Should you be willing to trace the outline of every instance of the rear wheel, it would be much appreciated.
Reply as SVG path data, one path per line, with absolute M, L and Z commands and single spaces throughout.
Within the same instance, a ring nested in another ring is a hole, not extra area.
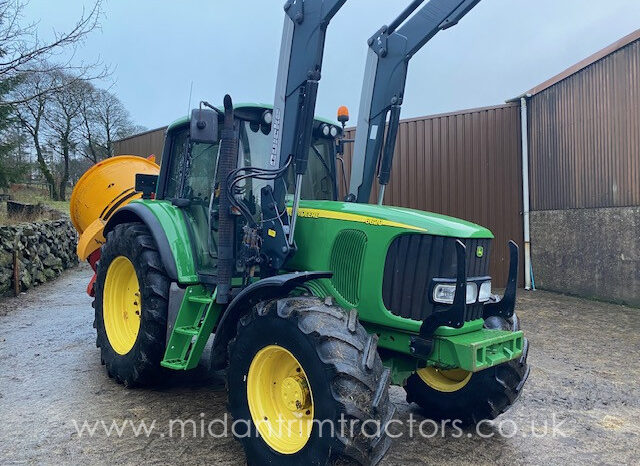
M 375 464 L 383 457 L 391 442 L 383 427 L 392 419 L 395 409 L 388 398 L 389 371 L 384 368 L 377 352 L 377 338 L 369 335 L 358 322 L 354 310 L 350 315 L 315 298 L 287 298 L 260 304 L 239 323 L 237 335 L 229 345 L 228 389 L 230 410 L 234 420 L 234 433 L 243 444 L 248 464 L 323 465 L 341 461 Z
M 424 410 L 427 417 L 434 420 L 460 420 L 465 424 L 476 424 L 481 421 L 494 419 L 509 409 L 516 401 L 529 374 L 529 367 L 527 363 L 528 342 L 525 338 L 522 356 L 518 359 L 501 364 L 474 374 L 460 369 L 442 370 L 430 367 L 419 370 L 407 380 L 405 387 L 408 402 L 417 404 Z M 486 328 L 516 331 L 520 329 L 518 318 L 515 314 L 509 321 L 496 317 L 489 318 L 485 323 Z
M 95 287 L 95 324 L 97 332 L 96 344 L 101 349 L 101 360 L 110 376 L 129 387 L 152 384 L 162 371 L 160 363 L 164 354 L 167 322 L 168 297 L 170 282 L 162 265 L 156 245 L 147 227 L 140 223 L 119 224 L 108 235 L 106 244 L 102 248 Z

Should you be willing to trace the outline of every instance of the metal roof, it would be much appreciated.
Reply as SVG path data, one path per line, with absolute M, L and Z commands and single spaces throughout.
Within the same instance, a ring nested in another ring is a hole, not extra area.
M 514 98 L 507 101 L 508 102 L 518 100 L 523 97 L 535 95 L 549 88 L 575 74 L 611 54 L 615 52 L 637 40 L 640 40 L 640 28 L 599 51 L 570 67 L 546 81 L 534 87 L 528 91 Z

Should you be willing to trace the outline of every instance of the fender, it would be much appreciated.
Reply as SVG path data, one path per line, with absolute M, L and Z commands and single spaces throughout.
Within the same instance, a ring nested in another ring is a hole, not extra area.
M 157 245 L 161 260 L 167 274 L 172 281 L 178 281 L 178 273 L 175 258 L 166 234 L 161 223 L 155 215 L 144 204 L 138 203 L 132 203 L 119 209 L 108 221 L 104 229 L 104 237 L 119 224 L 133 222 L 143 222 L 149 229 L 153 238 Z
M 309 281 L 320 279 L 327 279 L 333 276 L 332 272 L 308 272 L 298 272 L 279 275 L 259 280 L 241 291 L 231 302 L 227 307 L 215 331 L 211 355 L 212 367 L 217 370 L 225 369 L 227 358 L 227 349 L 229 343 L 236 333 L 238 321 L 254 307 L 258 302 L 286 297 L 297 287 Z

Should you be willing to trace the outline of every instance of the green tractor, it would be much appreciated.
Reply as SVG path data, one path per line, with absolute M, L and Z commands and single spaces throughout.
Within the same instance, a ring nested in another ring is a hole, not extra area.
M 422 1 L 414 1 L 395 22 L 372 37 L 355 144 L 350 192 L 345 201 L 338 201 L 337 163 L 347 141 L 343 138 L 346 114 L 339 114 L 342 125 L 314 117 L 327 25 L 346 0 L 296 0 L 287 3 L 275 105 L 234 105 L 228 95 L 220 108 L 204 102 L 187 117 L 168 127 L 159 175 L 138 174 L 134 193 L 125 191 L 101 212 L 105 243 L 91 255 L 96 271 L 93 292 L 98 345 L 109 375 L 128 387 L 152 385 L 168 372 L 195 369 L 212 334 L 211 365 L 226 378 L 230 411 L 249 464 L 323 464 L 346 460 L 366 464 L 377 464 L 391 444 L 386 427 L 396 411 L 389 398 L 389 385 L 405 387 L 408 401 L 418 403 L 427 417 L 474 423 L 499 416 L 515 402 L 528 375 L 527 344 L 514 313 L 518 265 L 518 247 L 511 242 L 510 275 L 503 298 L 493 296 L 488 268 L 493 233 L 475 224 L 436 214 L 368 202 L 376 167 L 383 188 L 388 180 L 409 58 L 437 32 L 458 22 L 479 0 L 432 0 L 417 11 Z

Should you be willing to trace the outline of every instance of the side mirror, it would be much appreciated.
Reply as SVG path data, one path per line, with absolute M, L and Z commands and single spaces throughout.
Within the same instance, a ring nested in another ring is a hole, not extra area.
M 191 114 L 190 127 L 190 140 L 195 143 L 214 144 L 218 143 L 218 115 L 215 111 L 208 109 L 194 109 Z

